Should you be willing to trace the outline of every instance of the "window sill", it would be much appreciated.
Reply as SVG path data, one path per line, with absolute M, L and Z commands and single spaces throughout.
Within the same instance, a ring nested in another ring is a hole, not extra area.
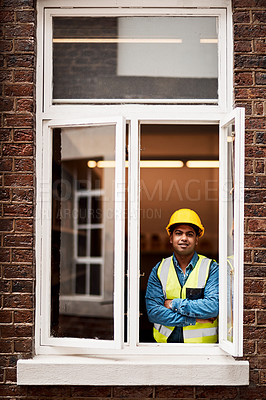
M 249 365 L 248 361 L 237 361 L 232 357 L 228 355 L 217 356 L 187 355 L 178 356 L 174 355 L 161 356 L 81 356 L 64 356 L 43 355 L 37 356 L 30 360 L 19 360 L 17 365 L 18 385 L 132 385 L 235 385 L 248 385 L 249 381 Z

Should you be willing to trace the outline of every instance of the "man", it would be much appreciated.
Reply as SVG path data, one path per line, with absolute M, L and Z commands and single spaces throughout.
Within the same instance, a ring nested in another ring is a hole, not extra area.
M 173 250 L 173 255 L 159 262 L 153 269 L 149 277 L 146 294 L 146 306 L 149 319 L 154 325 L 153 333 L 156 341 L 164 343 L 217 343 L 217 320 L 219 304 L 218 265 L 215 261 L 197 254 L 195 250 L 199 239 L 204 233 L 204 228 L 198 215 L 191 209 L 180 209 L 174 212 L 166 229 L 168 233 Z

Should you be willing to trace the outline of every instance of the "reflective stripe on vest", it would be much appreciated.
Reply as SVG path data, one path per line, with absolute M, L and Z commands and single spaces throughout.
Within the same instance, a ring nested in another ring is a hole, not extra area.
M 195 266 L 191 272 L 183 288 L 181 287 L 173 262 L 173 258 L 172 256 L 162 260 L 162 261 L 158 269 L 157 275 L 161 282 L 164 295 L 166 299 L 180 298 L 185 299 L 186 297 L 186 288 L 204 288 L 208 278 L 210 265 L 212 260 L 200 255 L 199 258 Z M 200 323 L 196 323 L 196 325 L 183 327 L 183 335 L 185 343 L 217 343 L 217 320 L 213 323 L 208 323 L 204 324 Z M 157 342 L 167 342 L 168 337 L 170 336 L 175 327 L 166 327 L 158 324 L 154 324 L 154 337 Z

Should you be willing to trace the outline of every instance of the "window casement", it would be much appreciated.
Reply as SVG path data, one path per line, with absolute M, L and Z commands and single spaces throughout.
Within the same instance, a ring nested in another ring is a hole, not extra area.
M 18 364 L 18 384 L 31 384 L 150 385 L 154 384 L 203 385 L 243 385 L 248 383 L 248 362 L 235 360 L 232 356 L 241 357 L 243 344 L 243 221 L 244 109 L 232 110 L 231 93 L 232 80 L 231 57 L 232 44 L 231 35 L 230 1 L 222 0 L 213 8 L 208 0 L 185 2 L 186 9 L 172 1 L 134 2 L 131 7 L 127 1 L 92 1 L 90 7 L 82 0 L 75 2 L 75 8 L 70 0 L 50 1 L 39 1 L 37 92 L 38 96 L 37 121 L 36 276 L 36 356 L 31 360 L 20 360 Z M 157 344 L 148 338 L 153 326 L 148 324 L 143 304 L 145 283 L 153 261 L 169 250 L 162 233 L 175 203 L 198 208 L 199 200 L 208 210 L 210 256 L 219 258 L 219 344 Z M 174 48 L 180 57 L 182 44 L 186 59 L 182 66 L 172 54 Z M 194 161 L 209 163 L 208 167 L 190 168 Z M 152 59 L 167 59 L 153 71 Z M 205 58 L 212 65 L 205 75 L 196 70 L 205 70 Z M 190 38 L 187 25 L 194 26 L 196 34 Z M 181 88 L 178 96 L 172 95 L 172 86 Z M 185 72 L 189 64 L 193 64 L 189 79 Z M 149 67 L 147 71 L 140 61 L 142 57 Z M 187 367 L 196 373 L 186 374 Z M 171 70 L 164 66 L 173 63 Z M 159 27 L 155 36 L 154 26 Z

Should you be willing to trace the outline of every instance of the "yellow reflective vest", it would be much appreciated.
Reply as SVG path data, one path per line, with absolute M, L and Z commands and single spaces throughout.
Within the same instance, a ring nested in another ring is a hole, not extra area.
M 173 299 L 178 298 L 185 299 L 187 288 L 190 289 L 198 288 L 204 289 L 209 275 L 209 271 L 212 260 L 199 254 L 199 258 L 195 266 L 191 272 L 184 286 L 181 287 L 174 265 L 172 256 L 162 260 L 157 272 L 157 276 L 161 282 L 164 294 L 166 299 Z M 196 325 L 183 327 L 183 331 L 184 343 L 216 343 L 218 336 L 218 326 L 217 319 L 212 323 L 196 323 Z M 154 324 L 153 334 L 155 339 L 157 342 L 166 343 L 168 338 L 176 327 L 169 327 L 158 324 Z

